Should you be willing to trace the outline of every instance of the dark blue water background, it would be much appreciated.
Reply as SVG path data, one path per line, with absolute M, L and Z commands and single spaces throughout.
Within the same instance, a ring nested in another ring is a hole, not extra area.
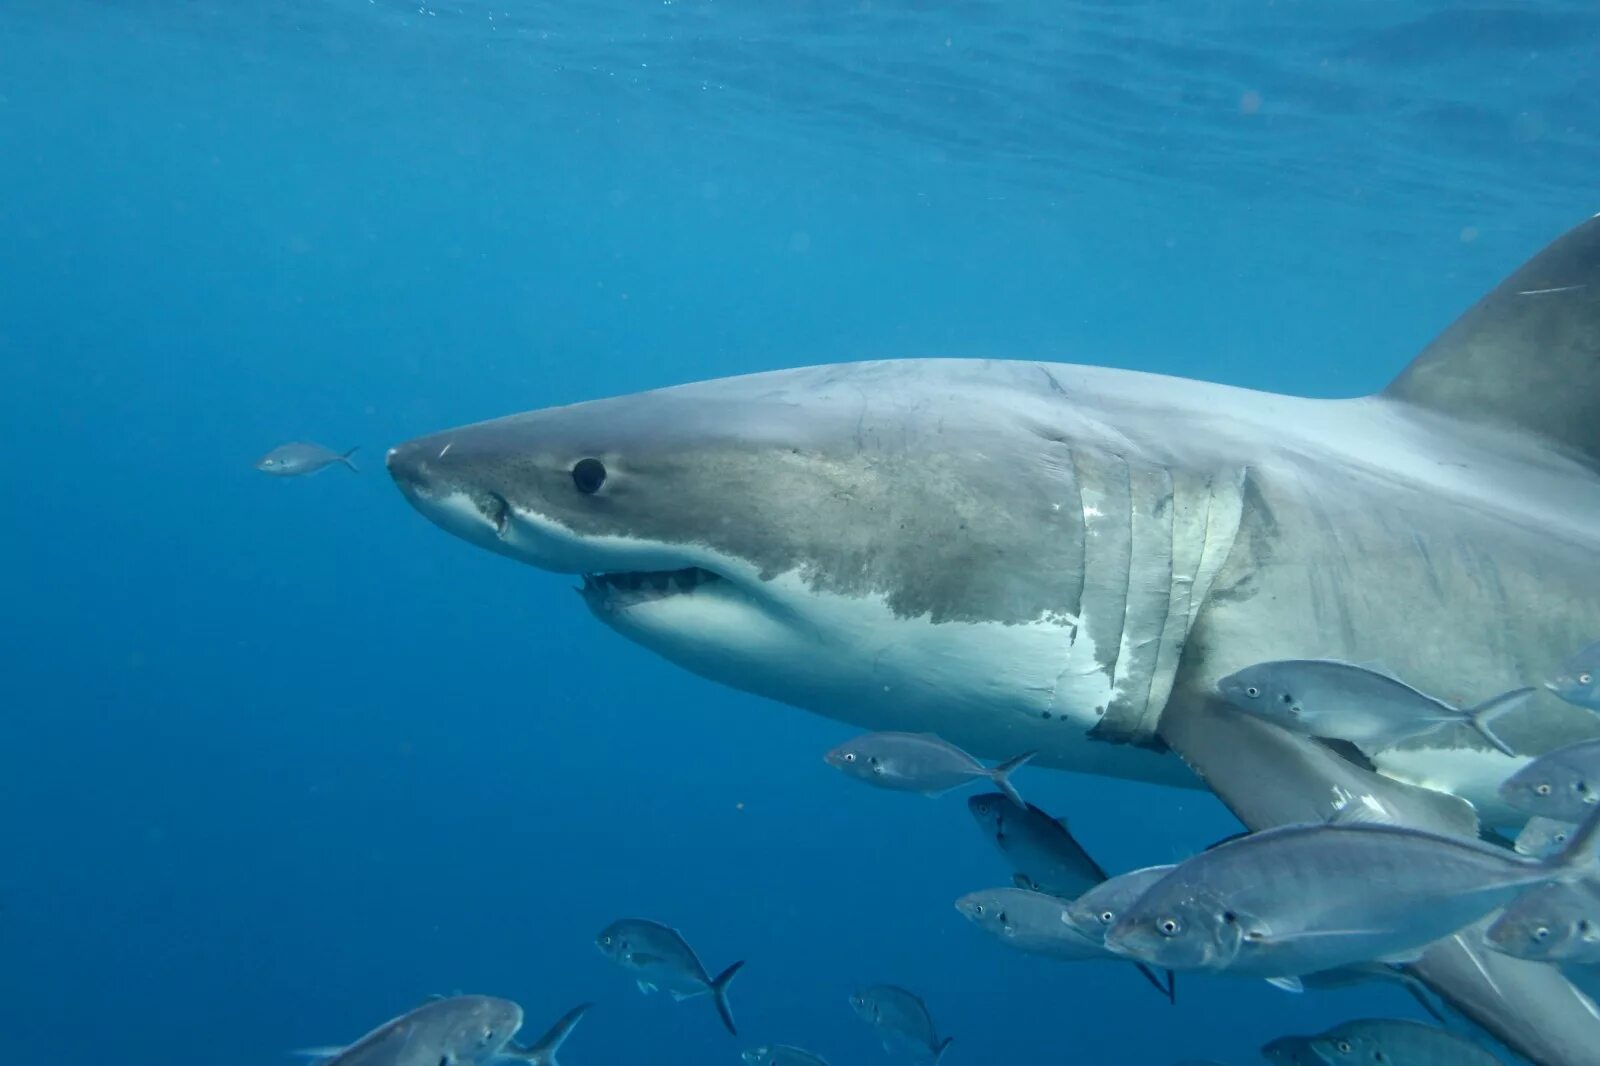
M 1600 23 L 1589 4 L 1537 3 L 1473 12 L 1445 3 L 523 2 L 5 0 L 0 5 L 0 701 L 0 1027 L 12 1062 L 271 1065 L 297 1046 L 345 1041 L 434 992 L 486 991 L 518 998 L 536 1029 L 580 999 L 600 1003 L 568 1048 L 568 1064 L 732 1062 L 749 1042 L 813 1045 L 839 1066 L 885 1061 L 844 1000 L 856 985 L 893 980 L 920 990 L 957 1044 L 947 1063 L 1164 1063 L 1193 1054 L 1249 1062 L 1262 1039 L 1363 1011 L 1415 1012 L 1398 990 L 1288 997 L 1257 982 L 1191 979 L 1170 1009 L 1125 969 L 1063 966 L 1008 953 L 963 923 L 951 900 L 1005 877 L 956 796 L 934 802 L 856 788 L 819 761 L 847 728 L 699 681 L 601 629 L 561 580 L 466 547 L 411 513 L 380 470 L 383 448 L 405 437 L 511 411 L 764 368 L 885 356 L 962 355 L 1096 362 L 1324 396 L 1378 389 L 1435 331 L 1542 243 L 1600 207 Z M 1235 827 L 1207 795 L 1025 769 L 1018 784 L 1063 815 L 1112 869 L 1171 860 Z M 645 999 L 590 946 L 603 923 L 631 912 L 681 927 L 712 968 L 749 958 L 732 996 L 748 1042 L 724 1036 L 708 1004 Z M 250 469 L 266 448 L 294 437 L 361 449 L 365 472 L 278 483 Z

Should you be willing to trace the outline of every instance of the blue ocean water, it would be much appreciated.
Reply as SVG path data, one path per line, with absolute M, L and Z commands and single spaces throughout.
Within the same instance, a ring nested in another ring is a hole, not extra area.
M 1007 875 L 954 796 L 936 802 L 855 788 L 819 760 L 850 729 L 693 678 L 599 627 L 561 579 L 468 548 L 412 513 L 380 469 L 383 449 L 402 438 L 513 411 L 746 371 L 862 358 L 951 355 L 1087 361 L 1328 397 L 1378 389 L 1439 329 L 1546 240 L 1600 208 L 1600 20 L 1590 3 L 1028 3 L 427 0 L 7 0 L 0 4 L 0 393 L 5 741 L 0 747 L 0 1024 L 14 1062 L 277 1065 L 295 1047 L 343 1042 L 435 993 L 475 990 L 517 998 L 535 1031 L 580 1000 L 598 1003 L 565 1052 L 567 1064 L 728 1062 L 758 1041 L 809 1045 L 840 1066 L 888 1061 L 845 1002 L 856 986 L 887 981 L 914 987 L 957 1042 L 946 1063 L 1252 1061 L 1261 1041 L 1362 1013 L 1417 1014 L 1397 989 L 1287 996 L 1258 982 L 1187 978 L 1170 1008 L 1130 972 L 1009 954 L 963 922 L 951 901 Z M 1027 769 L 1017 779 L 1113 869 L 1172 860 L 1236 828 L 1208 795 Z M 708 1003 L 646 999 L 591 946 L 597 930 L 627 913 L 680 927 L 711 968 L 749 959 L 731 995 L 746 1041 L 723 1034 Z M 288 438 L 360 447 L 363 472 L 275 482 L 250 464 Z

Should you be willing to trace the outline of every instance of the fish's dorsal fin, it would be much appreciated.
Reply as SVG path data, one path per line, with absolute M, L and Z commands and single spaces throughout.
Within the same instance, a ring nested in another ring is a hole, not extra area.
M 1600 215 L 1561 235 L 1485 296 L 1444 331 L 1387 387 L 1382 396 L 1478 425 L 1496 426 L 1524 435 L 1546 438 L 1590 466 L 1600 466 Z

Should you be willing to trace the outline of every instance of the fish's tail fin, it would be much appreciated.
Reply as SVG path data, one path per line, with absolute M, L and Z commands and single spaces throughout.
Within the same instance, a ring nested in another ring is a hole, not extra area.
M 360 446 L 358 445 L 353 447 L 339 456 L 339 461 L 351 470 L 356 473 L 360 472 L 359 468 L 353 463 L 352 457 Z
M 1560 880 L 1575 880 L 1596 875 L 1600 862 L 1600 806 L 1597 806 L 1571 834 L 1566 845 L 1543 861 L 1543 865 L 1549 870 L 1558 874 Z
M 946 1052 L 953 1043 L 953 1037 L 945 1037 L 938 1045 L 934 1052 L 932 1060 L 932 1066 L 939 1066 Z
M 1516 752 L 1495 734 L 1490 726 L 1493 720 L 1522 706 L 1534 695 L 1536 690 L 1531 687 L 1523 687 L 1500 694 L 1468 710 L 1472 725 L 1496 749 L 1509 756 L 1515 756 Z
M 508 1057 L 522 1060 L 533 1066 L 559 1066 L 557 1055 L 561 1047 L 585 1014 L 593 1005 L 586 1003 L 574 1008 L 561 1018 L 534 1044 L 526 1046 L 510 1046 L 505 1053 Z
M 732 964 L 712 981 L 710 988 L 715 1005 L 723 1024 L 731 1034 L 738 1035 L 727 994 L 729 986 L 733 979 L 745 964 L 743 959 Z
M 994 785 L 1020 808 L 1026 808 L 1026 804 L 1020 794 L 1011 783 L 1009 779 L 1013 772 L 1033 759 L 1039 752 L 1029 751 L 1000 763 L 988 772 Z

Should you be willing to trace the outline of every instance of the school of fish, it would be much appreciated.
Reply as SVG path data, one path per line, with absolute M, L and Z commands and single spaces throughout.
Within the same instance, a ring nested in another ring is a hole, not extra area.
M 1131 965 L 1167 1001 L 1176 1002 L 1176 972 L 1265 980 L 1292 993 L 1385 979 L 1406 985 L 1440 1025 L 1402 1019 L 1355 1019 L 1320 1034 L 1280 1037 L 1260 1049 L 1267 1062 L 1282 1064 L 1382 1063 L 1391 1066 L 1497 1063 L 1490 1040 L 1433 1000 L 1400 969 L 1436 940 L 1466 931 L 1497 953 L 1562 968 L 1585 991 L 1600 984 L 1600 745 L 1582 741 L 1526 762 L 1500 788 L 1506 802 L 1531 817 L 1514 847 L 1392 824 L 1382 810 L 1353 801 L 1328 821 L 1236 835 L 1184 861 L 1108 876 L 1061 821 L 1025 801 L 1009 778 L 1033 753 L 1024 752 L 992 768 L 934 734 L 862 734 L 827 753 L 823 760 L 846 777 L 877 788 L 935 797 L 980 780 L 1001 790 L 968 797 L 968 812 L 1011 869 L 1012 883 L 971 892 L 955 901 L 956 911 L 1004 947 L 1062 961 Z M 1323 660 L 1263 663 L 1222 680 L 1223 698 L 1279 727 L 1364 746 L 1397 741 L 1442 723 L 1466 718 L 1483 732 L 1506 695 L 1462 711 L 1367 667 Z M 524 1010 L 510 1000 L 478 995 L 433 998 L 348 1044 L 303 1052 L 330 1066 L 478 1066 L 497 1061 L 559 1066 L 557 1054 L 591 1005 L 575 1007 L 530 1045 L 517 1043 Z M 595 947 L 648 994 L 660 991 L 679 1001 L 708 998 L 727 1033 L 739 1035 L 728 993 L 743 959 L 712 975 L 677 929 L 648 919 L 623 917 L 596 934 Z M 954 1040 L 940 1033 L 925 1002 L 912 991 L 886 984 L 859 989 L 847 1002 L 892 1056 L 933 1066 L 943 1062 Z M 1580 652 L 1546 688 L 1593 710 L 1600 709 L 1591 689 L 1598 644 Z M 819 1053 L 791 1045 L 762 1044 L 740 1052 L 750 1066 L 828 1066 Z

